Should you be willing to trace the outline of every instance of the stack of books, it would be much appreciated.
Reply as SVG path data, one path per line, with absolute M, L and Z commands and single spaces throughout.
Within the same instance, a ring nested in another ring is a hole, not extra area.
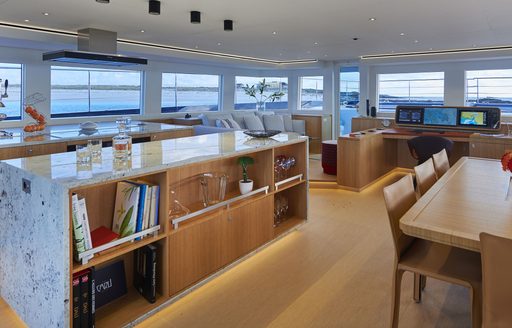
M 158 225 L 159 195 L 159 186 L 143 182 L 123 181 L 117 183 L 117 187 L 112 230 L 122 238 Z
M 122 238 L 148 229 L 158 225 L 159 221 L 158 215 L 159 209 L 159 186 L 144 182 L 122 181 L 117 183 L 117 188 L 115 202 L 115 208 L 113 217 L 112 230 L 103 226 L 91 231 L 89 223 L 85 198 L 81 198 L 76 194 L 72 194 L 72 216 L 75 260 L 79 262 L 79 254 L 88 250 L 101 246 L 118 238 Z M 95 255 L 90 255 L 87 259 L 88 260 Z
M 89 328 L 95 326 L 95 291 L 94 268 L 90 268 L 77 273 L 73 275 L 72 283 L 73 301 L 72 308 L 73 328 Z

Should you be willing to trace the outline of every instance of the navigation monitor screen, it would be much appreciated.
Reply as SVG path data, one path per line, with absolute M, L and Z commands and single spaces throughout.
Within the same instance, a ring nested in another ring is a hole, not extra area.
M 483 126 L 487 126 L 486 112 L 480 111 L 461 111 L 460 114 L 460 124 L 463 125 Z
M 424 119 L 423 123 L 426 125 L 449 126 L 457 126 L 457 108 L 424 108 Z
M 422 113 L 421 109 L 412 109 L 407 110 L 401 109 L 399 111 L 399 123 L 417 124 L 421 124 L 422 122 Z

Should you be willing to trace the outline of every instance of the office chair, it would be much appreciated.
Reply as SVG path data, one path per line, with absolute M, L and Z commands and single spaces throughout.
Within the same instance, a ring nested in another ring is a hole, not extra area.
M 442 137 L 436 136 L 420 136 L 408 140 L 407 143 L 412 157 L 418 160 L 418 164 L 422 164 L 434 155 L 444 149 L 445 149 L 449 157 L 453 148 L 453 141 Z

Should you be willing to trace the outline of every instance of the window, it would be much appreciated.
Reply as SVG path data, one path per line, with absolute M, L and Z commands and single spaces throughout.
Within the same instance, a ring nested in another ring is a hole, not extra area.
M 340 135 L 350 133 L 352 128 L 351 126 L 352 118 L 358 115 L 358 108 L 360 104 L 359 93 L 360 95 L 360 80 L 359 67 L 355 66 L 350 67 L 341 67 L 340 72 L 340 96 L 339 113 L 340 117 L 339 126 L 339 131 Z M 364 110 L 365 106 L 363 106 Z
M 359 97 L 360 87 L 360 76 L 358 67 L 342 67 L 340 73 L 340 110 L 352 110 L 358 107 L 360 101 Z
M 424 73 L 385 74 L 378 74 L 378 98 L 380 111 L 394 111 L 398 105 L 441 106 L 444 104 L 444 72 L 428 72 Z
M 141 114 L 141 88 L 142 74 L 140 71 L 92 69 L 52 66 L 51 71 L 51 117 L 91 116 L 129 114 Z
M 283 95 L 279 97 L 276 97 L 273 102 L 271 98 L 265 102 L 262 103 L 263 109 L 270 110 L 284 110 L 288 109 L 288 78 L 280 77 L 247 77 L 237 76 L 236 79 L 235 102 L 235 110 L 246 109 L 257 109 L 257 103 L 261 98 L 265 99 L 274 95 Z M 256 92 L 257 99 L 248 95 L 244 88 L 251 87 L 257 88 L 259 84 L 263 82 L 264 79 L 266 86 L 263 93 L 263 97 L 261 97 L 259 92 Z
M 323 110 L 323 76 L 308 76 L 306 77 L 301 77 L 299 81 L 300 85 L 300 110 Z
M 3 113 L 7 115 L 7 120 L 21 120 L 22 94 L 22 64 L 14 64 L 0 63 L 0 98 L 5 107 L 0 107 L 0 113 Z M 5 87 L 7 80 L 7 90 Z
M 214 75 L 186 74 L 168 73 L 162 73 L 162 113 L 190 111 L 217 111 L 219 107 L 219 95 L 220 75 Z
M 505 113 L 512 113 L 512 69 L 505 69 L 503 70 L 490 70 L 468 71 L 466 73 L 466 102 L 467 106 L 481 106 L 498 107 Z

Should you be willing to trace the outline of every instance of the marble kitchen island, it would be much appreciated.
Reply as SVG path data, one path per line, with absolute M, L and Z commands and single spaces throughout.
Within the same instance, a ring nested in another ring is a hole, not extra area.
M 113 160 L 111 148 L 103 148 L 101 164 L 93 165 L 92 176 L 86 179 L 78 179 L 75 152 L 70 152 L 0 161 L 0 295 L 30 327 L 67 327 L 71 325 L 70 302 L 72 298 L 70 286 L 72 274 L 93 266 L 99 267 L 117 260 L 123 260 L 127 274 L 128 294 L 96 311 L 96 327 L 110 327 L 130 324 L 163 304 L 170 302 L 225 267 L 297 227 L 307 219 L 307 159 L 308 149 L 307 138 L 291 133 L 280 134 L 270 139 L 253 139 L 240 132 L 224 133 L 134 144 L 130 161 L 120 164 Z M 97 254 L 87 263 L 73 262 L 70 211 L 70 193 L 76 193 L 86 198 L 91 230 L 103 225 L 111 228 L 114 207 L 115 189 L 118 181 L 139 179 L 160 185 L 159 231 L 141 240 L 125 243 L 111 251 Z M 134 250 L 150 243 L 158 246 L 157 289 L 157 302 L 149 304 L 132 286 L 131 275 Z M 229 176 L 225 200 L 218 205 L 203 208 L 198 175 L 206 172 L 223 172 Z M 249 167 L 249 177 L 254 180 L 254 192 L 241 196 L 237 187 L 242 172 L 236 160 L 241 156 L 252 156 L 256 163 Z M 287 177 L 278 182 L 274 176 L 274 159 L 280 155 L 296 157 L 296 165 L 291 168 Z M 289 204 L 288 213 L 281 224 L 274 226 L 274 199 L 285 197 Z M 176 198 L 192 212 L 188 215 L 171 221 L 167 217 L 172 202 Z

